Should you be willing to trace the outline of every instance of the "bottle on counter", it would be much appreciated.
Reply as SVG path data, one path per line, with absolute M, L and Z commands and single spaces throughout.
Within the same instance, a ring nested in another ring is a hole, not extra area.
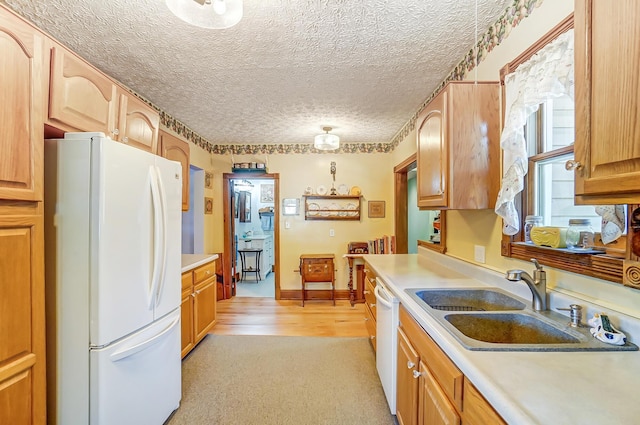
M 566 234 L 566 244 L 568 249 L 588 249 L 594 247 L 595 235 L 589 219 L 569 219 L 569 227 Z
M 531 229 L 534 227 L 538 227 L 543 225 L 543 217 L 535 215 L 527 215 L 525 219 L 524 230 L 524 241 L 527 243 L 533 243 L 530 236 Z

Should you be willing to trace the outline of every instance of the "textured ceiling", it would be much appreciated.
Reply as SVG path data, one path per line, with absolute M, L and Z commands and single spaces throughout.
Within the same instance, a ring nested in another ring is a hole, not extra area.
M 213 144 L 310 143 L 323 126 L 328 126 L 347 143 L 389 143 L 431 93 L 474 45 L 476 0 L 244 0 L 244 17 L 237 26 L 223 30 L 208 30 L 188 25 L 171 14 L 163 0 L 1 0 L 105 72 L 135 91 Z M 494 22 L 514 0 L 477 0 L 479 36 Z

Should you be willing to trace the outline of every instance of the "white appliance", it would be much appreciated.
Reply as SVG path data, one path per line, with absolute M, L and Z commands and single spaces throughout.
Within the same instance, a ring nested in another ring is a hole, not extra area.
M 376 334 L 377 338 L 376 347 L 376 366 L 391 413 L 396 415 L 397 361 L 397 328 L 399 324 L 399 301 L 385 285 L 381 278 L 376 278 L 376 286 L 374 290 L 376 301 Z
M 101 133 L 66 133 L 65 139 L 45 140 L 45 225 L 49 376 L 49 408 L 58 425 L 113 425 L 136 424 L 161 425 L 179 405 L 181 397 L 180 317 L 181 285 L 181 164 L 108 139 Z

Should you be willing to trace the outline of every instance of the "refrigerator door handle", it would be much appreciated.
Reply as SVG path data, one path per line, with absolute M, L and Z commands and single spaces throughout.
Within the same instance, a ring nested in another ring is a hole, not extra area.
M 161 259 L 163 247 L 162 238 L 163 240 L 162 218 L 163 214 L 162 211 L 160 190 L 158 186 L 157 172 L 154 166 L 150 166 L 149 170 L 150 178 L 150 185 L 153 210 L 153 231 L 154 235 L 153 248 L 153 268 L 151 280 L 151 286 L 148 299 L 149 305 L 151 311 L 156 303 L 155 297 L 157 289 L 164 265 Z
M 160 273 L 155 292 L 155 306 L 159 305 L 165 279 L 167 251 L 168 250 L 167 243 L 168 224 L 167 209 L 167 196 L 161 173 L 160 168 L 156 166 L 156 174 L 159 191 L 161 210 L 161 227 L 162 237 L 161 250 Z
M 148 348 L 157 343 L 176 326 L 180 323 L 180 316 L 178 316 L 163 330 L 154 336 L 145 341 L 135 345 L 116 352 L 110 355 L 111 361 L 116 362 L 131 356 L 144 350 Z

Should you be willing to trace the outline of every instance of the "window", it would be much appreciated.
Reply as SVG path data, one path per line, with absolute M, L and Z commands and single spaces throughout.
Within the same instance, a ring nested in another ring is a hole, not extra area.
M 541 247 L 524 243 L 524 236 L 510 220 L 514 217 L 522 224 L 526 215 L 542 215 L 545 225 L 566 227 L 570 218 L 589 218 L 595 231 L 600 231 L 601 217 L 597 215 L 593 206 L 575 206 L 574 201 L 574 173 L 565 170 L 565 162 L 573 158 L 574 108 L 570 96 L 545 96 L 534 103 L 528 103 L 520 122 L 517 114 L 508 116 L 510 96 L 505 90 L 503 96 L 506 104 L 505 121 L 511 124 L 509 133 L 503 132 L 503 136 L 516 139 L 524 135 L 525 145 L 509 144 L 510 150 L 515 146 L 520 151 L 510 151 L 509 160 L 526 157 L 529 161 L 507 163 L 505 150 L 505 176 L 516 177 L 521 167 L 529 168 L 523 182 L 524 190 L 516 195 L 509 193 L 511 201 L 500 205 L 501 197 L 495 211 L 504 217 L 505 229 L 501 244 L 501 252 L 503 256 L 525 260 L 536 258 L 542 264 L 559 269 L 617 282 L 622 282 L 623 259 L 626 248 L 626 235 L 607 247 L 607 255 L 576 254 L 568 251 Z M 515 80 L 512 74 L 521 67 L 520 75 L 537 67 L 536 72 L 559 71 L 558 79 L 540 79 L 530 82 L 525 80 L 526 90 L 522 93 L 534 99 L 547 92 L 538 88 L 539 84 L 550 81 L 568 83 L 572 76 L 561 73 L 569 63 L 553 63 L 546 60 L 573 58 L 573 53 L 551 55 L 540 50 L 560 37 L 566 45 L 572 48 L 572 43 L 566 41 L 573 27 L 573 15 L 571 15 L 513 61 L 506 65 L 501 71 L 502 84 L 512 84 Z M 517 185 L 506 187 L 519 189 Z M 538 103 L 537 111 L 531 113 Z M 509 170 L 516 174 L 508 175 Z M 535 55 L 537 60 L 530 61 Z
M 526 186 L 529 201 L 524 212 L 526 214 L 543 216 L 543 225 L 564 227 L 568 225 L 569 219 L 576 218 L 589 219 L 593 230 L 599 233 L 601 226 L 601 217 L 596 213 L 594 206 L 574 205 L 574 172 L 565 169 L 565 162 L 573 158 L 574 118 L 574 101 L 567 95 L 555 99 L 551 99 L 540 105 L 539 109 L 529 116 L 525 129 L 525 136 L 529 158 L 529 169 Z

